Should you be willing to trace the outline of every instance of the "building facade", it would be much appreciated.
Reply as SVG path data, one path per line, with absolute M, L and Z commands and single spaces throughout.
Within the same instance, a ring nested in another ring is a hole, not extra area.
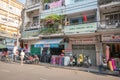
M 67 55 L 71 54 L 77 56 L 78 58 L 81 53 L 85 56 L 90 56 L 92 63 L 93 66 L 99 65 L 101 62 L 101 56 L 106 53 L 104 53 L 104 45 L 108 45 L 108 44 L 112 37 L 118 38 L 120 30 L 119 29 L 120 25 L 119 24 L 120 19 L 119 18 L 120 7 L 119 4 L 120 1 L 118 0 L 104 1 L 100 0 L 53 0 L 45 1 L 34 0 L 40 2 L 36 4 L 35 3 L 35 2 L 33 7 L 26 7 L 25 14 L 24 25 L 23 34 L 26 34 L 26 36 L 23 35 L 22 39 L 24 43 L 24 45 L 27 45 L 28 51 L 32 51 L 31 52 L 40 54 L 42 51 L 47 53 L 49 52 L 53 55 L 60 55 L 63 49 L 66 56 Z M 34 26 L 30 26 L 30 23 L 35 23 L 33 22 L 37 23 L 38 22 L 40 24 Z M 108 40 L 108 35 L 110 40 L 106 43 L 106 40 Z M 117 39 L 117 40 L 118 45 L 120 41 Z M 37 17 L 35 19 L 35 16 L 39 16 Z M 29 23 L 29 27 L 27 27 L 27 26 Z M 38 52 L 33 52 L 36 50 Z M 111 8 L 115 8 L 116 9 L 111 9 Z M 36 14 L 34 17 L 33 14 Z M 116 40 L 113 42 L 116 43 Z M 38 4 L 40 5 L 36 6 Z M 108 23 L 112 22 L 111 23 L 111 24 Z M 29 15 L 32 14 L 31 16 Z M 113 17 L 114 14 L 114 19 Z M 31 5 L 32 6 L 32 2 Z
M 14 44 L 14 41 L 17 40 L 18 37 L 20 37 L 19 29 L 22 22 L 21 16 L 21 12 L 23 8 L 23 4 L 15 0 L 0 0 L 0 48 L 7 48 L 5 47 L 9 48 L 13 48 Z
M 38 53 L 40 53 L 40 49 L 39 51 L 38 48 L 34 48 L 34 45 L 33 44 L 38 40 L 39 40 L 38 34 L 39 36 L 40 22 L 40 16 L 39 16 L 41 8 L 40 10 L 41 6 L 40 8 L 40 0 L 26 0 L 25 7 L 26 8 L 22 11 L 23 17 L 22 15 L 23 21 L 21 29 L 21 47 L 26 49 L 27 52 Z

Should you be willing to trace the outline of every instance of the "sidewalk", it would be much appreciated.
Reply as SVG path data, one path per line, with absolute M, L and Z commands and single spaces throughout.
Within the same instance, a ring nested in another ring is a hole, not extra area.
M 82 71 L 94 73 L 99 73 L 99 71 L 97 67 L 91 67 L 87 68 L 81 67 L 70 66 L 72 67 L 68 66 L 63 66 L 55 65 L 47 63 L 39 63 L 39 65 L 44 66 L 50 67 L 61 68 L 72 70 Z M 110 75 L 118 76 L 118 72 L 116 71 L 112 72 L 114 71 L 107 70 L 106 71 L 102 71 L 101 74 Z

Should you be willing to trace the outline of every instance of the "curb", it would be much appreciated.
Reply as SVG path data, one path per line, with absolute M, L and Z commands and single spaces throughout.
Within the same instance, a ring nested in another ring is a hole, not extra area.
M 50 67 L 59 68 L 71 70 L 83 71 L 88 72 L 100 74 L 110 75 L 117 76 L 118 76 L 118 72 L 107 71 L 103 71 L 100 73 L 99 70 L 95 69 L 88 68 L 78 67 L 79 68 L 75 67 L 71 67 L 63 66 L 55 65 L 44 63 L 39 63 L 40 66 L 45 66 Z

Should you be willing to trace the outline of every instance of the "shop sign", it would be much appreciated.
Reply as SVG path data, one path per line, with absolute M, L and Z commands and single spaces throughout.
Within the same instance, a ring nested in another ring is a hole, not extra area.
M 120 42 L 120 34 L 105 34 L 107 35 L 102 35 L 102 41 L 105 42 Z
M 39 35 L 39 30 L 34 30 L 30 31 L 25 31 L 22 33 L 22 37 L 25 37 L 23 38 L 27 37 L 31 37 Z
M 14 39 L 6 38 L 6 45 L 9 45 L 14 46 L 15 39 L 14 41 Z
M 64 33 L 67 34 L 76 34 L 89 33 L 94 33 L 97 29 L 97 23 L 96 22 L 94 23 L 90 23 L 77 25 L 69 26 L 65 26 L 64 29 Z
M 75 39 L 70 39 L 71 43 L 74 44 L 91 44 L 96 43 L 96 41 L 95 37 L 93 38 L 87 38 Z
M 47 47 L 54 48 L 58 48 L 59 46 L 59 44 L 35 44 L 34 47 Z

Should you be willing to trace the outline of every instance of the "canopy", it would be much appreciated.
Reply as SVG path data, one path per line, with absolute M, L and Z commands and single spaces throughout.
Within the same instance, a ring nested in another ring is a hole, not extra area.
M 35 43 L 35 45 L 33 46 L 38 47 L 59 47 L 60 42 L 64 39 L 61 38 L 56 38 L 58 39 L 45 39 L 38 41 L 40 42 Z

